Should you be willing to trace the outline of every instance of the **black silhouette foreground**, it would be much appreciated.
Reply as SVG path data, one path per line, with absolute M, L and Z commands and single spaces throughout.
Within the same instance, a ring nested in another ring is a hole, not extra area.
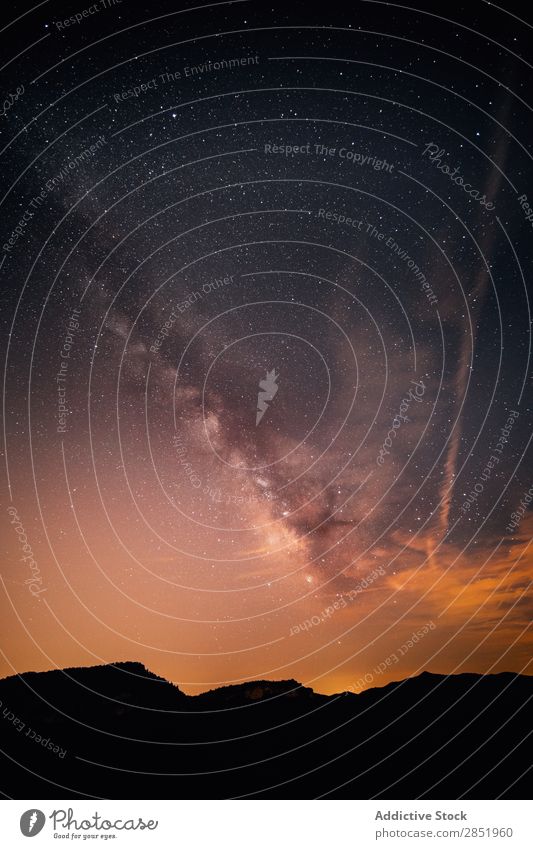
M 192 698 L 136 662 L 26 674 L 0 680 L 2 789 L 6 796 L 17 798 L 231 798 L 393 798 L 398 799 L 529 798 L 531 786 L 531 746 L 533 677 L 512 674 L 443 676 L 428 673 L 358 694 L 320 695 L 294 681 L 261 681 L 224 687 Z

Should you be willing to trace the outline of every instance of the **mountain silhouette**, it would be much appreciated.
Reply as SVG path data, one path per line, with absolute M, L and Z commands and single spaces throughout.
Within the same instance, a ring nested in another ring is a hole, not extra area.
M 4 781 L 3 792 L 14 798 L 235 798 L 436 798 L 529 798 L 532 762 L 530 741 L 533 677 L 506 673 L 491 675 L 464 674 L 449 676 L 428 673 L 355 694 L 321 695 L 293 680 L 246 682 L 191 696 L 134 661 L 19 675 L 0 680 L 0 742 Z

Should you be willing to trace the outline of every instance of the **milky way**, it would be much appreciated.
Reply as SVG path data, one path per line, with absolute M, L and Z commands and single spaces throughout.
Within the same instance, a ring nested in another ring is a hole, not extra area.
M 233 2 L 192 9 L 102 1 L 84 10 L 53 2 L 16 12 L 4 32 L 1 126 L 4 181 L 0 272 L 6 299 L 4 327 L 4 561 L 2 587 L 5 633 L 1 674 L 135 659 L 193 694 L 230 681 L 293 677 L 323 693 L 360 689 L 421 672 L 526 670 L 531 656 L 531 518 L 530 307 L 527 290 L 532 251 L 529 24 L 493 4 L 431 5 L 431 12 L 372 0 L 350 4 Z

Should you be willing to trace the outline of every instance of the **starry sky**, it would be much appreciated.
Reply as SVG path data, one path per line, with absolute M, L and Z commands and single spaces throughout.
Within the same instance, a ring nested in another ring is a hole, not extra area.
M 243 1 L 196 5 L 102 0 L 92 5 L 50 2 L 11 5 L 3 27 L 1 276 L 3 297 L 2 636 L 0 674 L 136 659 L 192 694 L 240 680 L 294 678 L 320 692 L 356 691 L 422 672 L 531 672 L 532 487 L 530 266 L 533 258 L 531 165 L 531 26 L 512 2 L 504 9 L 486 2 L 410 6 L 373 0 L 326 4 Z

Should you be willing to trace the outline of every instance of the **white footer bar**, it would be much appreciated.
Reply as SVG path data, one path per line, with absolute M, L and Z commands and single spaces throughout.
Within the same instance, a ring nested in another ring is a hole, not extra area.
M 532 849 L 530 806 L 528 801 L 402 801 L 328 800 L 310 801 L 269 800 L 214 801 L 92 800 L 69 801 L 7 800 L 0 803 L 0 843 L 7 848 L 23 846 L 42 847 L 68 845 L 135 847 L 214 849 L 330 849 L 366 849 L 371 846 L 416 849 L 442 849 L 460 847 L 475 849 Z M 27 843 L 35 836 L 35 843 Z

